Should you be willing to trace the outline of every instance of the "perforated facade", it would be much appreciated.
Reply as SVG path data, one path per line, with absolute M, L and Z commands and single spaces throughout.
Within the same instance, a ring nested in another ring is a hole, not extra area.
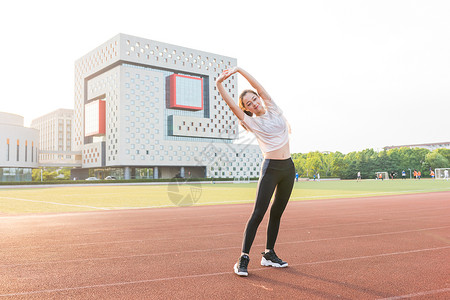
M 132 177 L 136 168 L 154 168 L 153 176 L 166 178 L 178 175 L 189 177 L 189 173 L 210 177 L 258 177 L 262 155 L 257 145 L 238 145 L 233 143 L 238 137 L 238 121 L 216 90 L 215 81 L 221 72 L 236 65 L 236 59 L 228 57 L 123 34 L 119 34 L 110 40 L 81 58 L 75 64 L 75 104 L 73 149 L 82 152 L 82 168 L 124 169 L 122 173 L 125 178 Z M 85 106 L 98 100 L 105 101 L 105 134 L 86 135 L 85 124 Z M 233 75 L 224 84 L 233 98 L 237 98 L 237 78 Z

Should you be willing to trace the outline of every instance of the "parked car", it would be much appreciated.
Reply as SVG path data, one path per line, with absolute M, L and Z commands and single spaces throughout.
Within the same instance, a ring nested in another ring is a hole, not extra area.
M 94 177 L 90 177 L 85 180 L 100 180 L 98 178 Z
M 116 177 L 112 176 L 109 176 L 105 177 L 105 180 L 116 180 Z

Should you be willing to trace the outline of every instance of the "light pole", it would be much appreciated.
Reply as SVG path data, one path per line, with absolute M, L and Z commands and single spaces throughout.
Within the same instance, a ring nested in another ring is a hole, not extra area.
M 410 179 L 412 179 L 411 173 L 411 169 L 408 169 L 410 173 Z

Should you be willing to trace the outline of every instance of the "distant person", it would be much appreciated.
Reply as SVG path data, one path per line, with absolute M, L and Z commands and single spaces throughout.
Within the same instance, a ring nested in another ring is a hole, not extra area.
M 357 181 L 361 181 L 361 174 L 359 170 L 357 173 Z
M 449 173 L 447 169 L 445 170 L 444 171 L 444 180 L 445 178 L 448 182 L 449 177 Z
M 421 179 L 421 171 L 418 171 L 417 175 L 419 180 Z
M 296 182 L 298 182 L 299 175 L 296 171 L 295 179 L 296 177 Z
M 316 178 L 316 174 L 313 175 L 313 179 L 315 182 Z
M 406 173 L 404 169 L 402 172 L 402 181 L 403 179 L 406 180 Z
M 430 175 L 432 179 L 435 179 L 435 174 L 433 170 L 430 170 Z
M 383 182 L 383 178 L 382 173 L 379 173 L 378 177 L 379 175 L 379 180 L 380 178 Z
M 238 261 L 234 266 L 234 272 L 240 276 L 248 276 L 249 253 L 259 226 L 270 204 L 272 196 L 275 192 L 274 199 L 271 208 L 267 231 L 266 250 L 262 253 L 261 266 L 287 267 L 288 263 L 282 260 L 276 255 L 274 248 L 277 238 L 282 215 L 288 203 L 295 182 L 295 168 L 291 156 L 289 144 L 289 126 L 281 110 L 267 92 L 257 80 L 247 72 L 239 67 L 229 70 L 223 71 L 216 81 L 216 86 L 221 96 L 246 130 L 252 132 L 256 137 L 264 157 L 261 170 L 253 213 L 248 221 L 244 234 L 241 255 Z M 244 90 L 239 97 L 239 106 L 235 103 L 232 97 L 228 94 L 223 85 L 223 81 L 236 73 L 241 74 L 255 90 Z
M 414 179 L 417 179 L 417 175 L 418 175 L 417 171 L 414 169 L 413 175 Z

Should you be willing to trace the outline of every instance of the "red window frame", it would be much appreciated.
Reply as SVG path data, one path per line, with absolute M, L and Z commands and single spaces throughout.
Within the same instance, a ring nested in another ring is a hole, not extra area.
M 203 100 L 204 95 L 203 94 L 203 78 L 194 77 L 183 75 L 177 74 L 173 74 L 169 76 L 170 84 L 170 108 L 180 109 L 197 110 L 203 110 L 204 105 Z M 176 88 L 176 81 L 177 77 L 188 78 L 188 79 L 199 80 L 201 83 L 201 106 L 189 106 L 177 104 L 176 93 L 177 89 Z

